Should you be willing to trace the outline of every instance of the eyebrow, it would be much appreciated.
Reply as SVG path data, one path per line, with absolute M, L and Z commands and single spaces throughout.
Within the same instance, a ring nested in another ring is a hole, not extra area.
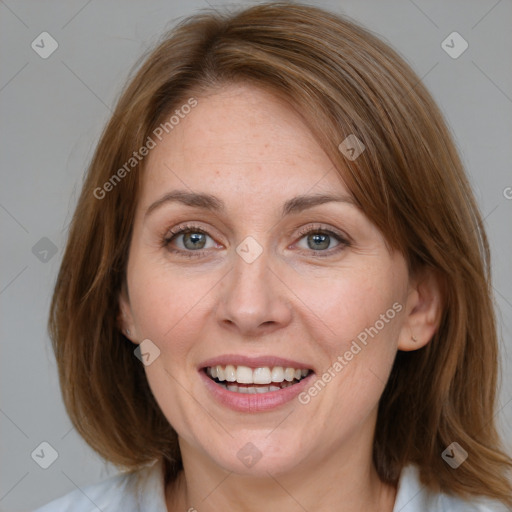
M 146 217 L 164 204 L 171 203 L 180 203 L 189 206 L 215 212 L 222 213 L 226 210 L 224 202 L 219 198 L 210 194 L 189 192 L 184 190 L 174 190 L 166 194 L 149 206 L 144 215 Z M 315 194 L 313 195 L 300 195 L 286 201 L 283 205 L 281 212 L 282 217 L 292 214 L 296 214 L 319 205 L 330 202 L 338 202 L 347 203 L 356 206 L 354 199 L 349 196 L 343 195 L 321 194 Z

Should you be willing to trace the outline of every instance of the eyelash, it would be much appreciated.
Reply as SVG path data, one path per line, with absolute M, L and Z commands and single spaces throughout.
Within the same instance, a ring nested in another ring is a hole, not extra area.
M 178 226 L 172 230 L 168 230 L 166 235 L 162 240 L 161 247 L 166 247 L 170 252 L 184 256 L 189 258 L 200 257 L 209 251 L 210 249 L 193 251 L 189 250 L 173 249 L 169 248 L 169 244 L 177 237 L 182 234 L 191 233 L 201 233 L 210 236 L 205 230 L 198 226 L 189 224 L 184 224 Z M 321 251 L 309 250 L 316 253 L 315 256 L 326 257 L 338 252 L 351 245 L 346 236 L 341 236 L 341 234 L 328 229 L 321 228 L 320 226 L 310 226 L 299 231 L 298 235 L 300 236 L 299 240 L 311 233 L 319 233 L 336 238 L 339 243 L 339 245 L 331 249 Z M 319 255 L 322 253 L 327 253 L 325 254 Z

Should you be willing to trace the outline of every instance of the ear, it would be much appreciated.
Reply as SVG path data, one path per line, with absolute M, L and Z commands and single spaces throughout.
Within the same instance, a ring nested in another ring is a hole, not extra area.
M 423 347 L 432 339 L 439 326 L 442 315 L 443 301 L 443 289 L 441 277 L 432 269 L 428 268 L 424 268 L 413 277 L 410 280 L 408 297 L 406 303 L 406 317 L 399 336 L 398 345 L 398 350 L 407 351 L 415 350 Z
M 119 329 L 126 338 L 135 343 L 136 337 L 134 322 L 129 299 L 127 287 L 124 280 L 119 295 L 119 312 L 116 320 Z

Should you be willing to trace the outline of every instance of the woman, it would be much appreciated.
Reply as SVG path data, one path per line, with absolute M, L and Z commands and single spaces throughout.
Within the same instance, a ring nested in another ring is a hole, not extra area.
M 503 450 L 494 423 L 498 355 L 494 312 L 490 293 L 489 250 L 479 213 L 455 148 L 438 108 L 413 71 L 396 53 L 360 26 L 319 9 L 296 4 L 268 3 L 232 15 L 200 14 L 182 22 L 149 56 L 124 91 L 98 145 L 78 203 L 53 298 L 49 326 L 58 363 L 64 400 L 74 425 L 94 450 L 127 472 L 54 501 L 39 511 L 90 510 L 93 505 L 104 511 L 252 510 L 379 511 L 503 510 L 512 506 L 511 459 Z

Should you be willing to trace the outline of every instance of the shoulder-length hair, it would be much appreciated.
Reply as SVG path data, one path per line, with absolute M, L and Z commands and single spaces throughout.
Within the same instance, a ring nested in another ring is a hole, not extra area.
M 438 274 L 443 286 L 443 311 L 440 327 L 429 343 L 420 350 L 398 353 L 380 403 L 374 442 L 374 462 L 382 481 L 396 484 L 403 465 L 417 463 L 422 481 L 430 488 L 464 496 L 487 495 L 512 505 L 512 487 L 508 476 L 512 462 L 500 443 L 494 419 L 498 373 L 498 345 L 490 277 L 489 247 L 478 208 L 450 133 L 435 102 L 407 63 L 391 48 L 352 21 L 314 7 L 279 2 L 257 5 L 234 14 L 201 13 L 183 20 L 148 54 L 122 93 L 102 135 L 84 181 L 54 291 L 48 326 L 56 357 L 64 402 L 75 428 L 95 451 L 121 468 L 135 470 L 156 460 L 163 460 L 169 482 L 182 467 L 177 438 L 150 391 L 142 364 L 134 355 L 134 346 L 119 330 L 119 294 L 126 277 L 126 266 L 133 221 L 146 160 L 139 155 L 149 143 L 169 116 L 192 96 L 237 81 L 264 87 L 285 99 L 302 115 L 366 216 L 379 228 L 390 246 L 403 254 L 411 272 L 427 268 Z M 470 454 L 456 471 L 445 463 L 440 453 L 455 440 Z M 345 157 L 337 147 L 351 134 L 365 144 L 365 150 L 355 161 Z

